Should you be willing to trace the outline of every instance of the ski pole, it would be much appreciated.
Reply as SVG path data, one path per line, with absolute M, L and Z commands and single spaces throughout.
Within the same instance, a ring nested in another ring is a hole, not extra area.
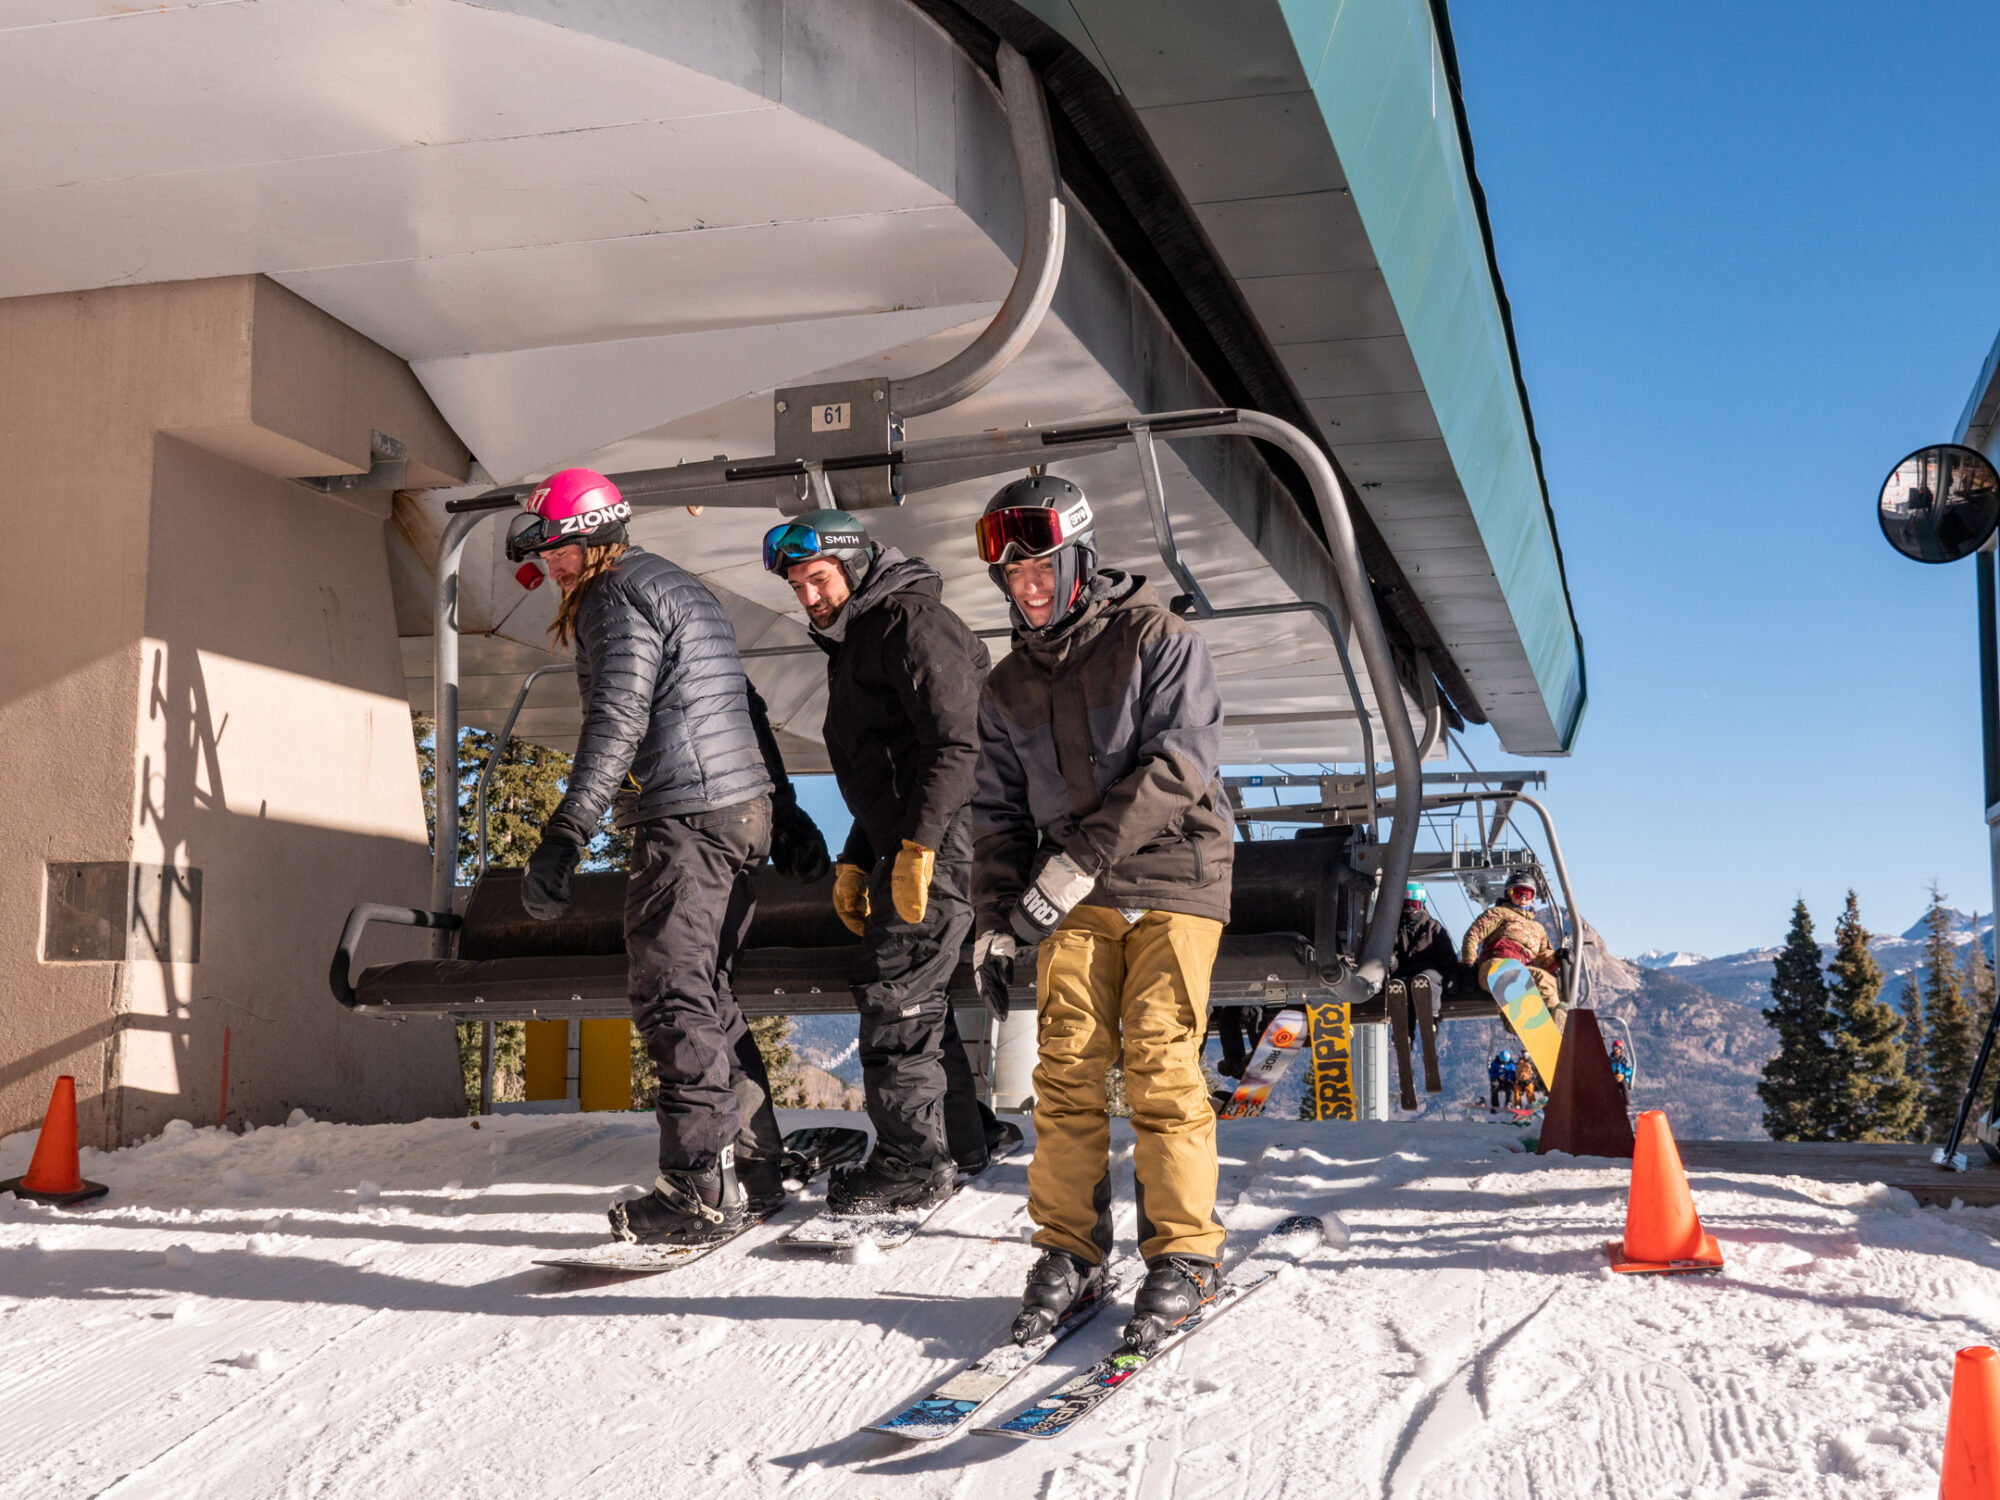
M 2000 1027 L 2000 996 L 1996 996 L 1995 1006 L 1991 1014 L 1947 1143 L 1933 1152 L 1932 1162 L 1949 1170 L 1962 1171 L 1967 1167 L 1966 1157 L 1958 1148 L 1994 1044 L 1996 1027 Z M 1975 930 L 1974 942 L 1980 941 Z

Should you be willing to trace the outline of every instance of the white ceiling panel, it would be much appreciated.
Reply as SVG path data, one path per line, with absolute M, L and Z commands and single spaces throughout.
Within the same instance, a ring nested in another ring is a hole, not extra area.
M 169 8 L 132 15 L 115 25 L 58 25 L 0 31 L 0 124 L 9 148 L 0 161 L 0 190 L 46 187 L 563 131 L 745 111 L 776 112 L 770 100 L 691 69 L 569 29 L 445 0 L 268 0 L 254 4 Z M 103 7 L 82 3 L 71 8 L 86 15 Z
M 738 229 L 644 235 L 626 239 L 277 273 L 275 279 L 407 359 L 418 360 L 468 353 L 884 312 L 904 308 L 998 301 L 1011 281 L 1012 263 L 954 207 Z

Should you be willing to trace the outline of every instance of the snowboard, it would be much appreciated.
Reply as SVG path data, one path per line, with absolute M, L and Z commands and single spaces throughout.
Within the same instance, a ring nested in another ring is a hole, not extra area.
M 1245 1068 L 1232 1097 L 1220 1110 L 1220 1118 L 1231 1119 L 1257 1116 L 1262 1113 L 1276 1084 L 1281 1080 L 1305 1038 L 1308 1022 L 1305 1011 L 1297 1009 L 1286 1009 L 1278 1014 L 1267 1027 Z
M 1355 1120 L 1356 1112 L 1352 1083 L 1350 1009 L 1346 1002 L 1330 1002 L 1309 1006 L 1312 1058 L 1311 1095 L 1313 1118 L 1321 1120 Z
M 1278 1223 L 1231 1271 L 1216 1298 L 1153 1344 L 1142 1347 L 1123 1346 L 1001 1424 L 973 1428 L 978 1432 L 1028 1439 L 1048 1439 L 1062 1435 L 1102 1405 L 1146 1367 L 1270 1282 L 1283 1270 L 1325 1245 L 1325 1223 L 1316 1216 L 1292 1216 Z
M 930 1394 L 864 1431 L 888 1434 L 913 1443 L 926 1443 L 948 1438 L 966 1429 L 971 1420 L 1017 1379 L 1043 1359 L 1058 1344 L 1089 1323 L 1105 1307 L 1133 1292 L 1142 1278 L 1142 1268 L 1130 1266 L 1114 1275 L 1105 1294 L 1088 1305 L 1073 1309 L 1049 1333 L 1024 1345 L 1005 1341 L 960 1368 Z
M 869 1214 L 840 1213 L 825 1209 L 781 1236 L 777 1243 L 783 1248 L 824 1252 L 853 1251 L 866 1241 L 879 1251 L 895 1250 L 908 1242 L 942 1206 L 951 1199 L 930 1207 Z M 1018 1137 L 991 1150 L 988 1167 L 1010 1154 L 1023 1143 Z M 974 1178 L 961 1173 L 954 1187 L 954 1194 Z
M 870 1137 L 865 1130 L 837 1127 L 814 1127 L 788 1133 L 783 1140 L 782 1172 L 786 1188 L 795 1191 L 836 1166 L 863 1159 L 869 1149 Z
M 664 1272 L 697 1262 L 783 1210 L 783 1205 L 766 1215 L 749 1218 L 738 1232 L 702 1245 L 639 1244 L 616 1241 L 567 1256 L 537 1258 L 532 1264 L 566 1269 L 638 1275 Z M 835 1127 L 817 1127 L 788 1133 L 783 1140 L 785 1182 L 794 1189 L 841 1162 L 858 1159 L 868 1149 L 869 1137 L 865 1131 Z
M 1516 959 L 1492 959 L 1478 966 L 1480 981 L 1499 1006 L 1510 1028 L 1528 1053 L 1545 1085 L 1553 1081 L 1562 1038 L 1554 1019 L 1546 1007 L 1532 970 Z

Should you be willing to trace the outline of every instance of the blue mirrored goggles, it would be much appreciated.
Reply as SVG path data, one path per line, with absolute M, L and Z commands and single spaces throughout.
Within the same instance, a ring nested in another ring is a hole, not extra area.
M 861 548 L 867 544 L 866 536 L 857 531 L 822 530 L 802 522 L 789 522 L 773 528 L 765 536 L 763 542 L 763 565 L 767 572 L 781 574 L 798 563 L 842 550 Z

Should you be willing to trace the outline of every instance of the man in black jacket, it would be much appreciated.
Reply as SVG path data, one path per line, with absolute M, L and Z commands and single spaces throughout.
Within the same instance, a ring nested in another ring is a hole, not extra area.
M 767 727 L 761 737 L 731 624 L 717 599 L 691 573 L 624 540 L 629 507 L 602 474 L 566 469 L 538 486 L 507 539 L 510 558 L 537 557 L 564 592 L 552 630 L 559 646 L 574 641 L 583 720 L 565 791 L 522 875 L 522 904 L 538 920 L 554 920 L 568 908 L 571 876 L 609 804 L 632 841 L 624 925 L 633 1016 L 658 1071 L 659 1174 L 652 1193 L 610 1206 L 614 1234 L 647 1243 L 707 1243 L 738 1231 L 752 1210 L 767 1211 L 783 1198 L 767 1078 L 728 982 L 754 908 L 747 873 L 772 848 L 774 782 L 788 784 Z M 758 1202 L 747 1202 L 735 1159 L 739 1142 L 755 1151 L 747 1184 Z M 789 845 L 808 865 L 812 841 L 791 826 Z
M 969 813 L 977 759 L 977 704 L 990 659 L 984 645 L 941 601 L 941 578 L 927 563 L 871 542 L 860 522 L 844 511 L 820 510 L 774 529 L 765 537 L 764 566 L 790 584 L 808 615 L 812 636 L 829 657 L 824 737 L 836 781 L 854 819 L 836 866 L 834 903 L 843 922 L 864 941 L 852 984 L 859 1011 L 864 1090 L 877 1142 L 868 1161 L 834 1175 L 827 1202 L 836 1211 L 867 1212 L 933 1205 L 951 1194 L 955 1171 L 978 1172 L 1001 1141 L 1020 1135 L 980 1104 L 946 991 L 971 927 Z

